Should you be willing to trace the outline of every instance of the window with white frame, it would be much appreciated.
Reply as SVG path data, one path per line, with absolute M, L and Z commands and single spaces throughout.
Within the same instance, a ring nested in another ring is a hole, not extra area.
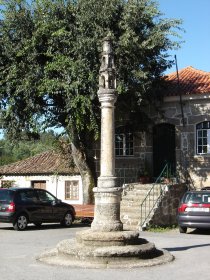
M 205 121 L 196 125 L 196 153 L 199 154 L 210 154 L 210 121 Z
M 77 180 L 68 180 L 70 181 L 65 181 L 65 199 L 68 200 L 79 200 L 79 181 Z
M 133 133 L 129 132 L 125 133 L 116 133 L 115 136 L 115 155 L 118 156 L 132 156 L 134 152 L 133 151 Z

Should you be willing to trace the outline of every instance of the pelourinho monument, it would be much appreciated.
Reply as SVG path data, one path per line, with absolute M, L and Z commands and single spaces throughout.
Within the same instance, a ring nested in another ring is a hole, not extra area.
M 156 248 L 154 244 L 141 237 L 139 231 L 129 231 L 123 230 L 123 225 L 120 219 L 120 204 L 122 187 L 117 185 L 117 179 L 115 175 L 114 130 L 115 118 L 114 116 L 115 104 L 117 100 L 116 81 L 116 75 L 111 37 L 107 36 L 103 41 L 103 45 L 99 75 L 99 86 L 98 95 L 101 106 L 101 145 L 100 168 L 100 175 L 98 179 L 97 186 L 94 190 L 95 202 L 94 218 L 90 229 L 77 232 L 75 239 L 68 239 L 59 242 L 56 247 L 39 255 L 37 260 L 49 264 L 73 267 L 98 268 L 127 268 L 149 266 L 166 263 L 173 260 L 173 256 L 167 251 Z

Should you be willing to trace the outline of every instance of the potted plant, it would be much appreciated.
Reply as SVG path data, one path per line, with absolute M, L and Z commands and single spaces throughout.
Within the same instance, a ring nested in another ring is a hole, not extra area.
M 166 184 L 170 184 L 172 181 L 172 177 L 171 170 L 167 168 L 168 169 L 164 172 L 162 177 L 161 178 L 161 183 Z
M 148 171 L 145 170 L 139 174 L 139 181 L 141 184 L 145 184 L 150 183 L 150 177 Z

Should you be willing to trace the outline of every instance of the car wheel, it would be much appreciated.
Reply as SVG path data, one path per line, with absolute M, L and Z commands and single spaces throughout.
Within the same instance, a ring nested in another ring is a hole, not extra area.
M 186 233 L 187 231 L 187 227 L 183 227 L 179 226 L 179 232 L 182 233 Z
M 61 225 L 65 226 L 66 227 L 70 227 L 72 225 L 73 219 L 72 214 L 69 212 L 67 212 L 64 217 L 64 218 L 61 223 Z
M 36 222 L 33 224 L 37 227 L 41 227 L 42 223 L 40 222 Z
M 16 231 L 17 230 L 21 231 L 26 229 L 28 223 L 28 219 L 26 215 L 24 214 L 20 214 L 17 218 L 13 225 L 13 227 Z

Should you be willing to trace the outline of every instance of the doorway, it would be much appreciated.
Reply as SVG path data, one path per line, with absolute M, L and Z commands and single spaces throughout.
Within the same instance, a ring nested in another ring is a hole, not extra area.
M 158 177 L 162 171 L 165 165 L 168 164 L 169 170 L 171 176 L 175 176 L 176 170 L 175 148 L 175 126 L 171 124 L 163 123 L 164 124 L 159 124 L 153 127 L 153 173 L 154 177 Z

